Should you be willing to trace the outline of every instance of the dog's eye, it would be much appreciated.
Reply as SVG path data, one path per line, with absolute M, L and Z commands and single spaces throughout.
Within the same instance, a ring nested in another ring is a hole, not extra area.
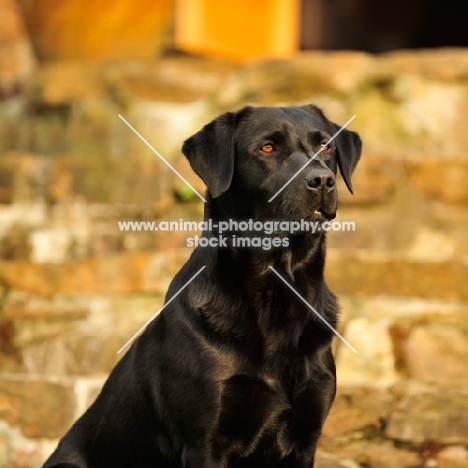
M 265 153 L 272 153 L 275 149 L 273 145 L 269 144 L 266 144 L 261 147 L 261 151 L 263 151 Z
M 320 150 L 322 153 L 327 152 L 330 148 L 330 144 L 327 145 L 326 143 L 322 143 L 321 145 L 321 149 Z

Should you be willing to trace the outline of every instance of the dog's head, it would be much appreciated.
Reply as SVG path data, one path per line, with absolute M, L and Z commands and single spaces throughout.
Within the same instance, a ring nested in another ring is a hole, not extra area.
M 312 105 L 297 107 L 246 107 L 236 112 L 229 112 L 221 115 L 184 142 L 182 150 L 194 170 L 205 182 L 211 199 L 225 215 L 234 218 L 277 219 L 331 219 L 335 217 L 338 202 L 335 178 L 338 167 L 348 188 L 352 192 L 351 175 L 361 155 L 361 141 L 357 133 L 343 129 L 329 145 L 325 144 L 342 128 L 327 119 L 320 109 Z

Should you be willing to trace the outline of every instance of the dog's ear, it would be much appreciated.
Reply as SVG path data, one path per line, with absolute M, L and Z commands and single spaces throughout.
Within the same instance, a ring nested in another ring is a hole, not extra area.
M 351 180 L 351 176 L 360 158 L 362 149 L 362 144 L 361 139 L 356 132 L 345 129 L 344 128 L 335 139 L 337 151 L 337 163 L 343 178 L 349 191 L 353 193 Z M 336 134 L 342 127 L 332 122 L 330 122 L 332 134 Z
M 235 113 L 228 112 L 221 115 L 205 126 L 198 132 L 186 140 L 183 145 L 182 151 L 189 161 L 192 168 L 201 178 L 205 183 L 209 192 L 213 198 L 217 198 L 229 188 L 232 180 L 234 169 L 235 143 L 234 144 L 235 122 Z

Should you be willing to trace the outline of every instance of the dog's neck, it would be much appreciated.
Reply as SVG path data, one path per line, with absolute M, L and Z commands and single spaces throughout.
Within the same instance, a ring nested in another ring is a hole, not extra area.
M 288 281 L 295 282 L 298 276 L 307 276 L 310 280 L 319 282 L 323 281 L 323 273 L 325 261 L 326 233 L 322 231 L 315 234 L 307 232 L 302 232 L 291 234 L 284 232 L 276 232 L 268 235 L 262 232 L 253 233 L 225 231 L 221 233 L 217 227 L 221 221 L 229 222 L 229 216 L 222 213 L 220 209 L 216 206 L 216 202 L 207 194 L 207 201 L 204 212 L 204 220 L 206 224 L 211 220 L 213 231 L 205 231 L 203 235 L 207 237 L 217 237 L 222 236 L 227 239 L 228 248 L 224 248 L 222 255 L 224 261 L 229 261 L 238 266 L 249 269 L 251 274 L 258 278 L 270 273 L 270 267 L 274 268 L 277 272 L 286 277 Z M 288 245 L 266 249 L 259 247 L 240 247 L 233 242 L 233 238 L 238 236 L 249 237 L 277 237 L 288 240 Z
M 295 298 L 295 292 L 321 313 L 329 308 L 329 304 L 324 303 L 328 291 L 324 279 L 325 249 L 325 233 L 314 235 L 302 233 L 291 236 L 289 247 L 266 250 L 259 248 L 241 248 L 231 246 L 219 248 L 198 247 L 196 254 L 199 263 L 208 266 L 206 281 L 224 285 L 221 292 L 215 288 L 205 287 L 199 293 L 196 306 L 201 311 L 206 310 L 204 317 L 207 328 L 217 331 L 221 323 L 235 331 L 243 348 L 248 349 L 257 347 L 256 335 L 246 335 L 245 330 L 250 328 L 251 320 L 255 321 L 255 329 L 260 331 L 265 347 L 272 333 L 277 339 L 277 345 L 261 350 L 265 358 L 275 363 L 275 357 L 287 355 L 291 346 L 297 346 L 307 324 L 312 319 L 315 324 L 316 319 L 312 311 Z M 228 217 L 222 215 L 214 203 L 209 200 L 205 207 L 205 224 L 211 219 L 213 226 L 221 221 L 228 221 Z M 219 233 L 214 230 L 204 232 L 203 236 L 208 238 L 219 237 Z M 288 288 L 277 275 L 287 282 L 295 291 L 288 291 Z M 229 238 L 233 233 L 223 232 L 223 236 Z M 207 257 L 211 257 L 211 261 L 207 261 Z

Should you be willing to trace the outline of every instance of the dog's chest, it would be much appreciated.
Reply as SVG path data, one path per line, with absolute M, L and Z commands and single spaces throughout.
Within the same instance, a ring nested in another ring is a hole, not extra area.
M 311 370 L 309 360 L 303 355 L 296 352 L 294 356 L 282 355 L 277 355 L 266 361 L 261 372 L 258 376 L 276 397 L 286 402 L 289 406 L 293 406 L 297 395 L 301 393 L 311 379 Z
M 302 379 L 291 380 L 266 373 L 252 377 L 241 375 L 234 376 L 226 382 L 222 396 L 219 423 L 215 439 L 227 441 L 234 441 L 242 447 L 242 453 L 249 453 L 255 458 L 258 450 L 272 451 L 282 458 L 288 456 L 292 451 L 302 450 L 312 442 L 314 432 L 322 419 L 321 410 L 321 405 L 316 406 L 316 389 L 306 379 L 307 372 L 302 374 Z M 296 434 L 300 434 L 300 442 Z

